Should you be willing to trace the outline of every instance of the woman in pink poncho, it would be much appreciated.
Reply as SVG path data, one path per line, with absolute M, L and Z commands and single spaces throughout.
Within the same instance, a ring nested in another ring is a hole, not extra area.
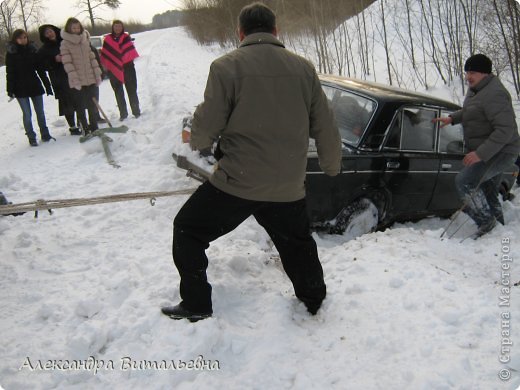
M 114 91 L 120 114 L 121 121 L 128 117 L 128 112 L 124 92 L 123 85 L 125 86 L 128 96 L 132 113 L 136 118 L 141 115 L 137 93 L 137 79 L 133 60 L 139 56 L 136 50 L 130 35 L 124 31 L 124 25 L 122 21 L 118 20 L 114 20 L 112 24 L 112 32 L 105 36 L 103 45 L 101 51 L 101 61 L 108 73 L 111 85 Z

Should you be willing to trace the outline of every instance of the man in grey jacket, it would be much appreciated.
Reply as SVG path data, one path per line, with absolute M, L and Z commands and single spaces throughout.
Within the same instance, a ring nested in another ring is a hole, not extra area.
M 464 211 L 474 220 L 478 227 L 475 239 L 492 230 L 498 221 L 504 225 L 504 219 L 501 206 L 498 199 L 498 186 L 501 174 L 514 163 L 520 151 L 520 139 L 513 109 L 511 96 L 496 76 L 492 74 L 492 61 L 483 54 L 477 54 L 468 58 L 465 64 L 466 79 L 469 87 L 463 104 L 463 108 L 447 117 L 437 119 L 442 125 L 462 123 L 466 146 L 469 152 L 462 160 L 465 166 L 461 172 L 456 176 L 455 183 L 462 200 L 466 205 Z
M 240 44 L 239 48 L 214 61 L 211 65 L 203 101 L 194 113 L 190 144 L 193 149 L 205 152 L 218 140 L 220 157 L 215 170 L 209 181 L 201 185 L 180 210 L 174 221 L 173 258 L 180 275 L 180 289 L 181 303 L 175 306 L 162 308 L 163 313 L 174 319 L 188 318 L 192 322 L 212 316 L 211 286 L 207 280 L 206 270 L 208 262 L 205 252 L 210 242 L 232 231 L 251 215 L 266 230 L 278 250 L 283 266 L 293 285 L 296 297 L 304 303 L 311 314 L 316 314 L 326 294 L 326 288 L 315 242 L 311 235 L 305 200 L 305 179 L 309 138 L 315 138 L 322 170 L 332 177 L 340 172 L 341 160 L 341 143 L 339 133 L 313 65 L 308 61 L 288 51 L 276 37 L 276 21 L 274 13 L 262 3 L 254 3 L 243 8 L 238 19 Z

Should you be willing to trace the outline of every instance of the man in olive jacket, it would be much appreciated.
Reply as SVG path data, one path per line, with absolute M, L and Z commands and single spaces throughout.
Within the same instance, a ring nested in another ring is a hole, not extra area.
M 496 76 L 492 74 L 492 61 L 483 54 L 477 54 L 468 58 L 465 64 L 466 78 L 469 88 L 464 101 L 462 109 L 445 118 L 436 118 L 445 125 L 462 123 L 466 146 L 469 152 L 463 159 L 464 169 L 456 176 L 455 183 L 462 200 L 466 205 L 465 210 L 478 226 L 478 231 L 475 238 L 492 230 L 498 221 L 504 225 L 504 219 L 501 206 L 498 199 L 498 187 L 502 173 L 513 165 L 520 151 L 520 139 L 513 109 L 511 96 Z
M 309 138 L 315 138 L 322 169 L 327 175 L 334 176 L 341 171 L 341 141 L 334 119 L 314 68 L 310 62 L 286 50 L 276 36 L 275 14 L 262 3 L 254 3 L 243 8 L 239 17 L 239 35 L 241 43 L 238 49 L 214 61 L 211 66 L 203 101 L 194 114 L 190 144 L 193 149 L 205 152 L 218 140 L 220 157 L 215 170 L 209 181 L 201 185 L 179 212 L 174 220 L 173 258 L 180 275 L 180 294 L 182 301 L 179 305 L 162 309 L 163 313 L 174 319 L 186 318 L 195 321 L 212 316 L 211 285 L 207 282 L 206 270 L 208 262 L 205 252 L 210 242 L 232 231 L 251 215 L 265 228 L 278 250 L 285 271 L 293 284 L 296 295 L 313 315 L 317 312 L 326 294 L 323 272 L 318 256 L 316 244 L 311 235 L 305 200 L 305 179 Z

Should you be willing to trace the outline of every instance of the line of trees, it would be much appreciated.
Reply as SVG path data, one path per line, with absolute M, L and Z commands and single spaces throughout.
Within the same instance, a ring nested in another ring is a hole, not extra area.
M 493 61 L 496 73 L 510 81 L 520 98 L 520 4 L 514 0 L 379 0 L 372 6 L 373 0 L 263 0 L 277 13 L 280 35 L 287 46 L 313 60 L 319 71 L 378 81 L 413 89 L 427 89 L 440 82 L 447 84 L 458 82 L 464 95 L 463 69 L 465 60 L 469 55 L 481 52 L 489 56 Z M 245 0 L 183 0 L 183 7 L 186 12 L 184 21 L 192 35 L 200 43 L 216 43 L 231 47 L 237 45 L 236 18 L 241 8 L 251 1 Z
M 287 46 L 313 60 L 319 71 L 378 81 L 413 89 L 426 89 L 441 82 L 447 84 L 458 82 L 464 95 L 463 71 L 464 61 L 469 55 L 479 52 L 484 53 L 492 59 L 496 73 L 509 81 L 520 99 L 520 4 L 514 0 L 376 0 L 343 0 L 264 0 L 277 14 L 280 36 Z M 199 44 L 218 43 L 225 48 L 238 46 L 237 27 L 237 16 L 241 8 L 252 0 L 181 0 L 182 11 L 170 11 L 155 16 L 151 26 L 144 26 L 134 21 L 131 31 L 136 32 L 149 28 L 160 28 L 185 24 L 193 37 Z M 0 0 L 0 48 L 4 49 L 6 41 L 14 29 L 22 26 L 27 30 L 38 23 L 44 8 L 44 0 Z M 87 14 L 91 24 L 89 29 L 95 36 L 107 32 L 107 25 L 95 15 L 100 7 L 118 8 L 121 0 L 75 0 L 78 12 Z M 3 63 L 3 50 L 0 50 L 0 64 Z M 33 32 L 29 37 L 37 38 Z
M 496 73 L 510 80 L 518 96 L 520 96 L 519 70 L 520 50 L 519 44 L 520 36 L 520 23 L 519 4 L 513 0 L 393 0 L 391 8 L 388 0 L 380 0 L 388 15 L 385 19 L 382 12 L 371 12 L 370 18 L 378 25 L 382 24 L 393 30 L 392 34 L 379 28 L 375 34 L 374 40 L 387 42 L 387 39 L 392 39 L 394 48 L 398 46 L 403 49 L 394 51 L 403 54 L 403 58 L 398 58 L 390 48 L 386 53 L 388 60 L 388 79 L 399 85 L 421 87 L 427 88 L 440 79 L 445 85 L 458 80 L 463 89 L 464 62 L 468 56 L 479 52 L 488 55 L 493 61 Z M 406 12 L 396 13 L 396 9 Z
M 326 38 L 338 25 L 376 0 L 264 0 L 263 2 L 273 9 L 277 15 L 280 32 L 284 37 L 296 37 L 303 33 L 310 32 L 316 39 L 315 45 L 317 51 L 325 54 Z M 237 30 L 237 17 L 242 7 L 249 4 L 252 0 L 182 0 L 182 7 L 184 14 L 183 20 L 193 37 L 201 44 L 218 43 L 224 46 L 234 46 L 238 45 Z
M 487 54 L 493 61 L 495 73 L 510 81 L 518 97 L 520 97 L 520 4 L 514 0 L 378 0 L 378 4 L 365 9 L 337 27 L 329 36 L 324 50 L 314 53 L 319 71 L 337 73 L 359 78 L 370 79 L 413 89 L 426 89 L 440 82 L 447 84 L 458 82 L 464 95 L 464 62 L 467 57 L 478 52 Z M 311 32 L 306 43 L 323 40 Z M 374 73 L 375 63 L 386 65 L 377 67 L 387 71 Z M 322 0 L 326 3 L 333 0 Z

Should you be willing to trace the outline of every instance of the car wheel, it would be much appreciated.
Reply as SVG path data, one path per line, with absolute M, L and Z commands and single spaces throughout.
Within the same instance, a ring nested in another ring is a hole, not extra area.
M 357 237 L 370 232 L 375 231 L 379 221 L 379 211 L 373 202 L 366 198 L 361 198 L 350 204 L 341 211 L 336 218 L 335 223 L 331 228 L 331 233 L 338 234 L 342 234 L 346 233 L 353 237 Z

